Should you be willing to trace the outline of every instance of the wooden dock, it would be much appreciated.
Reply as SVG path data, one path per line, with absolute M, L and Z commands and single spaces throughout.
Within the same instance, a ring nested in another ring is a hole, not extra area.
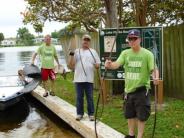
M 76 107 L 68 103 L 60 98 L 56 96 L 49 96 L 45 98 L 42 96 L 44 92 L 44 90 L 42 87 L 38 86 L 31 94 L 38 100 L 53 112 L 63 120 L 67 123 L 74 129 L 84 137 L 87 138 L 96 138 L 94 125 L 94 121 L 90 121 L 86 113 L 81 121 L 77 121 L 75 120 L 76 116 Z M 98 138 L 124 138 L 124 135 L 110 127 L 103 123 L 99 121 L 97 124 L 97 126 Z

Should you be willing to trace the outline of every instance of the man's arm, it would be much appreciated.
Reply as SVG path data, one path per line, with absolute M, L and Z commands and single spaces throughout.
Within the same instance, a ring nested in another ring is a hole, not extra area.
M 159 72 L 158 68 L 155 68 L 152 72 L 152 76 L 154 85 L 158 85 L 159 83 Z
M 113 62 L 110 60 L 106 60 L 105 63 L 105 68 L 114 70 L 115 69 L 119 68 L 120 66 L 120 65 L 117 61 Z
M 101 64 L 95 63 L 94 65 L 96 69 L 99 69 L 100 65 Z
M 60 66 L 59 61 L 57 55 L 55 56 L 54 57 L 58 65 L 59 66 Z
M 93 53 L 94 55 L 94 57 L 93 57 L 95 61 L 94 67 L 97 69 L 99 69 L 101 61 L 100 60 L 99 56 L 96 51 L 95 49 Z
M 74 52 L 70 52 L 69 55 L 69 61 L 68 66 L 70 69 L 74 69 L 75 65 Z
M 34 64 L 35 58 L 36 60 L 37 53 L 35 52 L 32 57 L 31 64 Z

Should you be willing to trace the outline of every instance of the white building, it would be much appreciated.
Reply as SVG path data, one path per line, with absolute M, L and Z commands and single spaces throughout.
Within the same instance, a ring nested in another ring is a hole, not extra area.
M 35 38 L 34 41 L 35 44 L 39 44 L 44 42 L 44 38 Z M 58 42 L 58 39 L 54 38 L 51 38 L 51 42 L 52 44 L 56 44 L 57 46 Z
M 15 46 L 16 44 L 16 40 L 14 39 L 6 39 L 2 41 L 1 44 L 3 46 Z

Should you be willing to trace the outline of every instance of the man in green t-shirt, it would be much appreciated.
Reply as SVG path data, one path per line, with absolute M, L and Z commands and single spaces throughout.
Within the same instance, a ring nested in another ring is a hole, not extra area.
M 125 118 L 128 119 L 128 123 L 129 133 L 125 138 L 135 138 L 135 132 L 134 132 L 136 124 L 137 124 L 138 130 L 138 134 L 137 138 L 142 138 L 146 121 L 150 115 L 150 100 L 148 91 L 150 88 L 150 78 L 151 72 L 154 82 L 155 85 L 158 85 L 159 72 L 154 63 L 154 55 L 148 50 L 140 46 L 141 40 L 140 35 L 140 31 L 136 29 L 135 29 L 128 31 L 127 41 L 128 39 L 129 46 L 132 48 L 122 51 L 121 53 L 117 60 L 113 62 L 110 60 L 106 60 L 105 65 L 106 69 L 116 69 L 120 67 L 122 65 L 124 66 L 125 76 Z
M 56 78 L 56 76 L 54 70 L 54 59 L 55 59 L 58 65 L 58 67 L 60 67 L 58 58 L 57 56 L 55 47 L 51 44 L 51 37 L 50 35 L 46 35 L 44 39 L 44 41 L 45 43 L 39 47 L 35 53 L 33 55 L 32 60 L 32 64 L 34 64 L 34 61 L 37 55 L 39 54 L 41 59 L 41 75 L 43 83 L 43 86 L 45 90 L 44 97 L 48 96 L 48 92 L 49 90 L 47 84 L 48 78 L 50 78 L 51 82 L 51 90 L 50 95 L 54 96 L 55 95 L 54 90 L 54 82 Z

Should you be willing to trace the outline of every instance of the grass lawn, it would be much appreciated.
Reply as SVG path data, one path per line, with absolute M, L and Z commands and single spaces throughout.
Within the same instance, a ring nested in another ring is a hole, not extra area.
M 170 98 L 165 98 L 164 100 L 165 106 L 163 110 L 158 112 L 157 115 L 157 122 L 155 134 L 155 138 L 184 138 L 184 101 Z M 111 127 L 124 134 L 127 134 L 128 130 L 127 125 L 127 121 L 124 119 L 123 114 L 122 106 L 123 102 L 122 97 L 121 95 L 117 95 L 115 96 L 111 96 L 109 103 L 104 107 L 104 111 L 100 120 Z M 69 73 L 68 75 L 67 73 L 67 78 L 65 81 L 61 76 L 57 76 L 56 85 L 56 95 L 65 100 L 73 105 L 75 105 L 75 91 L 73 81 L 72 83 L 73 77 L 72 79 L 73 74 Z M 153 128 L 154 118 L 154 114 L 152 114 L 146 124 L 145 132 L 144 134 L 144 138 L 151 138 Z M 95 107 L 98 94 L 98 91 L 94 91 L 94 95 Z M 85 101 L 85 112 L 86 110 L 86 99 Z M 99 112 L 101 112 L 101 107 L 99 107 Z

